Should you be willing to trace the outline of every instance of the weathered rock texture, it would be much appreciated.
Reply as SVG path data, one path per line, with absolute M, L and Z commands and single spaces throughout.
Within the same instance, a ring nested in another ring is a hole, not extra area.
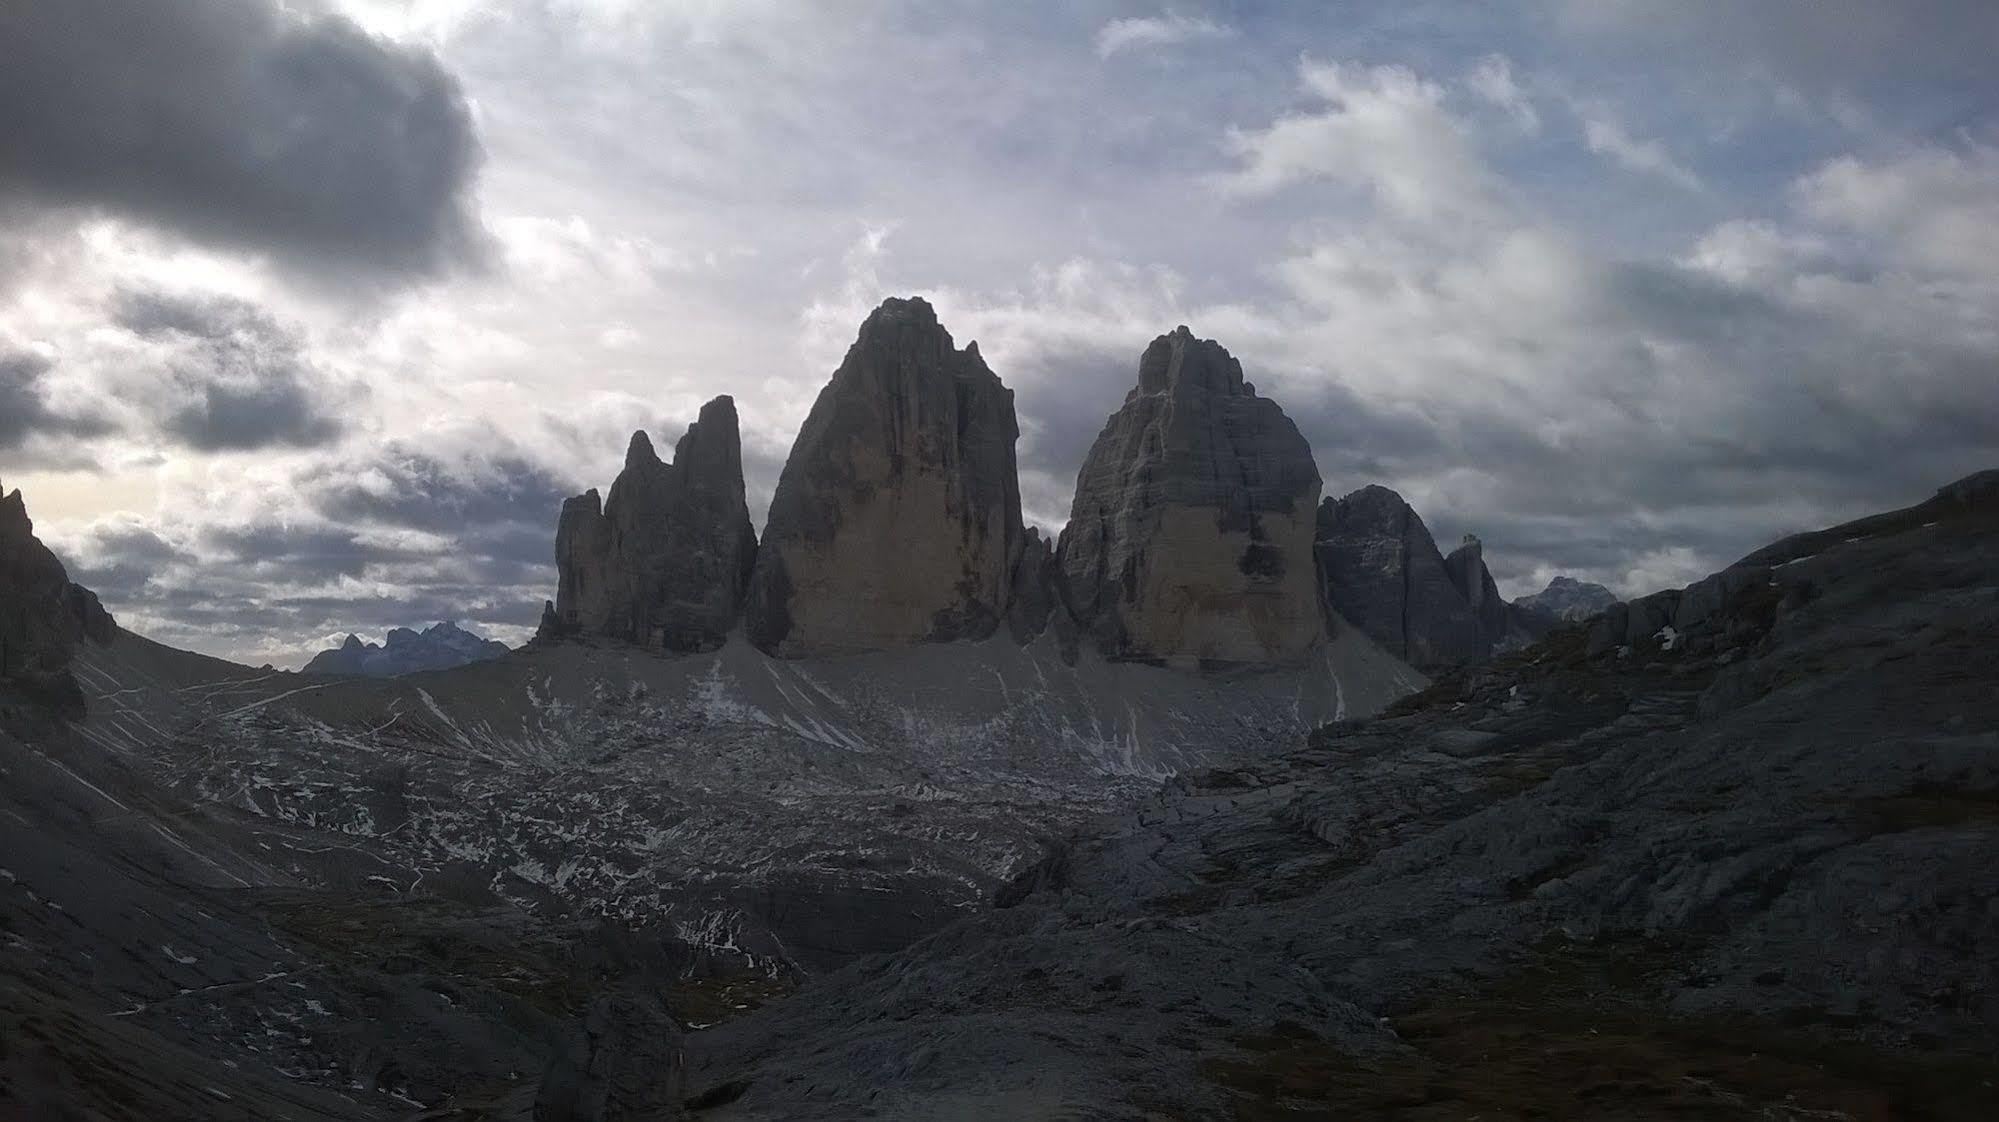
M 1196 339 L 1184 326 L 1155 340 L 1141 357 L 1138 384 L 1107 423 L 1085 461 L 1057 554 L 1068 608 L 1108 657 L 1220 668 L 1293 661 L 1317 646 L 1325 635 L 1312 557 L 1313 515 L 1321 484 L 1308 444 L 1274 401 L 1257 396 L 1238 362 L 1214 341 Z
M 1490 647 L 1499 643 L 1508 635 L 1510 628 L 1508 604 L 1499 594 L 1496 584 L 1484 562 L 1482 542 L 1475 535 L 1466 534 L 1458 548 L 1445 558 L 1444 566 L 1446 573 L 1478 623 L 1482 639 Z
M 1491 649 L 1475 612 L 1460 589 L 1419 515 L 1393 490 L 1372 484 L 1336 500 L 1329 498 L 1318 508 L 1315 550 L 1328 608 L 1404 660 L 1423 669 L 1454 665 L 1482 658 Z M 1473 555 L 1479 573 L 1484 574 L 1483 563 Z
M 623 468 L 600 507 L 595 489 L 565 501 L 557 532 L 558 592 L 553 620 L 561 632 L 606 635 L 652 647 L 685 652 L 719 648 L 737 620 L 757 546 L 745 499 L 738 422 L 733 400 L 725 395 L 708 402 L 676 446 L 672 464 L 661 462 L 644 432 L 634 432 Z
M 533 1107 L 533 1122 L 659 1122 L 682 1117 L 682 1034 L 665 1011 L 634 997 L 611 995 L 595 998 L 565 1051 L 558 1054 L 545 1073 Z
M 1012 393 L 985 364 L 973 343 L 960 351 L 922 299 L 889 299 L 873 312 L 809 414 L 779 479 L 750 586 L 745 624 L 751 641 L 769 653 L 787 657 L 883 650 L 924 642 L 988 638 L 1006 618 L 1024 545 L 1014 448 L 1018 433 Z
M 72 654 L 81 641 L 110 642 L 117 628 L 92 591 L 71 582 L 61 561 L 36 538 L 19 489 L 0 497 L 0 678 L 54 697 L 65 708 L 80 709 L 82 699 L 69 670 Z
M 1580 581 L 1565 575 L 1555 576 L 1542 592 L 1519 598 L 1513 602 L 1515 607 L 1559 622 L 1580 622 L 1598 614 L 1617 601 L 1617 597 L 1601 584 Z

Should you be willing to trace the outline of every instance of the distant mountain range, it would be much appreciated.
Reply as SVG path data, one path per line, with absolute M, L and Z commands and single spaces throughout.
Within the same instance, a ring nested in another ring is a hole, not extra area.
M 307 663 L 302 672 L 309 674 L 393 677 L 414 672 L 447 669 L 504 656 L 509 650 L 506 644 L 478 636 L 444 620 L 420 632 L 406 628 L 390 629 L 383 644 L 364 642 L 351 632 L 341 646 L 323 651 Z

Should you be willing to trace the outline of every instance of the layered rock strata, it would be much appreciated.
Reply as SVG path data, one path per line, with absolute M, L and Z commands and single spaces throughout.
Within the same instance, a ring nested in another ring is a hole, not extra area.
M 703 651 L 719 647 L 736 624 L 756 552 L 756 538 L 745 501 L 738 420 L 732 398 L 725 396 L 709 401 L 676 445 L 672 463 L 661 462 L 645 432 L 634 432 L 624 466 L 601 505 L 595 489 L 565 501 L 557 532 L 558 594 L 551 614 L 545 613 L 543 631 L 607 635 L 650 647 L 678 651 Z
M 1238 363 L 1219 343 L 1197 339 L 1184 326 L 1155 340 L 1141 357 L 1138 383 L 1100 433 L 1080 472 L 1070 518 L 1057 551 L 1066 606 L 1107 657 L 1211 668 L 1285 663 L 1301 658 L 1325 638 L 1312 555 L 1313 519 L 1321 482 L 1306 441 L 1274 401 L 1257 396 Z
M 1422 669 L 1465 663 L 1484 656 L 1490 648 L 1478 618 L 1459 587 L 1422 519 L 1396 491 L 1372 484 L 1338 499 L 1327 498 L 1317 510 L 1315 552 L 1327 607 L 1400 658 Z
M 1018 429 L 1011 392 L 985 364 L 974 343 L 959 351 L 925 300 L 890 298 L 868 317 L 842 363 L 814 403 L 780 477 L 749 587 L 744 619 L 751 642 L 782 658 L 855 653 L 936 641 L 987 638 L 1007 619 L 1026 548 L 1014 458 Z

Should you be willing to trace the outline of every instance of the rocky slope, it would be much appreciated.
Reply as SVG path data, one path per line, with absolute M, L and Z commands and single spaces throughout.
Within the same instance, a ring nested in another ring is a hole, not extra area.
M 551 637 L 579 633 L 614 637 L 656 649 L 701 652 L 719 647 L 737 623 L 757 545 L 745 498 L 738 420 L 732 399 L 724 395 L 708 402 L 675 447 L 673 462 L 661 462 L 644 432 L 633 433 L 623 468 L 600 507 L 594 489 L 564 502 L 557 533 L 558 593 L 542 630 Z
M 1999 1077 L 1999 713 L 1999 664 L 1984 656 L 1999 625 L 1999 472 L 1913 509 L 1789 541 L 1701 583 L 1448 678 L 1373 720 L 1332 725 L 1298 751 L 1239 766 L 1185 774 L 1109 830 L 1075 839 L 983 913 L 896 954 L 858 964 L 751 1018 L 690 1038 L 686 1086 L 731 1100 L 702 1117 L 1546 1117 L 1985 1118 Z
M 383 645 L 364 641 L 350 633 L 341 646 L 318 653 L 303 668 L 302 673 L 390 677 L 424 671 L 446 669 L 505 656 L 510 650 L 504 643 L 482 638 L 445 620 L 421 631 L 396 627 L 387 632 Z
M 1321 482 L 1307 443 L 1274 401 L 1257 396 L 1237 361 L 1212 340 L 1196 339 L 1184 326 L 1155 340 L 1141 356 L 1137 384 L 1094 443 L 1080 472 L 1070 518 L 1057 547 L 1065 604 L 1108 657 L 1159 662 L 1183 668 L 1263 666 L 1298 661 L 1322 641 L 1325 634 L 1313 566 L 1311 530 Z
M 254 671 L 122 635 L 71 649 L 88 717 L 65 721 L 41 703 L 0 703 L 0 1001 L 0 1112 L 87 1109 L 111 1117 L 403 1117 L 420 1106 L 481 1117 L 551 1116 L 602 1097 L 657 1104 L 674 1055 L 646 1025 L 697 1032 L 861 955 L 891 951 L 982 908 L 1062 837 L 1145 796 L 1164 775 L 1265 753 L 1323 719 L 1373 711 L 1423 682 L 1357 635 L 1325 645 L 1308 665 L 1222 684 L 1064 649 L 1053 634 L 1023 645 L 1008 636 L 808 662 L 770 658 L 738 639 L 715 651 L 673 657 L 585 636 L 450 670 L 391 680 Z
M 1515 1115 L 1984 1117 L 1999 1019 L 1997 671 L 1981 656 L 1999 622 L 1999 477 L 1968 481 L 1920 507 L 1780 543 L 1718 576 L 1450 677 L 1384 712 L 1397 664 L 1351 629 L 1332 635 L 1310 672 L 1207 679 L 1005 636 L 813 662 L 769 658 L 740 642 L 684 658 L 579 640 L 410 680 L 321 679 L 235 667 L 123 635 L 73 648 L 88 718 L 0 704 L 0 1108 L 118 1117 L 548 1119 L 611 1102 L 711 1118 Z
M 1011 606 L 1013 573 L 1024 548 L 1014 450 L 1018 432 L 1011 393 L 985 365 L 974 343 L 959 351 L 925 300 L 891 298 L 874 311 L 807 417 L 779 480 L 749 588 L 746 632 L 759 648 L 786 657 L 887 650 L 923 642 L 986 638 L 997 630 Z

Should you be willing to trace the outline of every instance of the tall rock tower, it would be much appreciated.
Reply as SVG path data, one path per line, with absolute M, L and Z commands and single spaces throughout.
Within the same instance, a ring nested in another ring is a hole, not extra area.
M 1483 560 L 1482 542 L 1476 535 L 1465 534 L 1459 547 L 1444 559 L 1444 567 L 1451 581 L 1478 622 L 1481 638 L 1489 649 L 1505 642 L 1514 630 L 1513 614 L 1508 603 L 1501 597 L 1495 582 Z
M 1328 609 L 1413 666 L 1430 669 L 1456 665 L 1482 657 L 1490 646 L 1422 519 L 1396 491 L 1371 484 L 1338 499 L 1326 498 L 1319 511 L 1316 548 Z
M 675 448 L 672 464 L 661 462 L 644 432 L 633 433 L 624 467 L 601 506 L 594 489 L 564 502 L 557 533 L 558 591 L 552 624 L 561 632 L 599 634 L 673 651 L 703 651 L 720 647 L 736 622 L 757 547 L 745 500 L 738 420 L 732 398 L 723 395 L 707 403 Z
M 1014 569 L 1024 550 L 1015 455 L 1018 430 L 1011 391 L 986 367 L 974 344 L 958 351 L 927 301 L 889 298 L 868 317 L 844 360 L 816 400 L 780 476 L 749 588 L 745 623 L 751 641 L 774 656 L 797 657 L 888 649 L 924 642 L 988 638 L 1008 615 Z
M 1321 482 L 1307 442 L 1275 402 L 1257 395 L 1236 360 L 1214 341 L 1197 339 L 1183 326 L 1153 341 L 1140 360 L 1138 383 L 1098 437 L 1081 470 L 1068 526 L 1061 536 L 1057 555 L 1068 608 L 1108 657 L 1215 669 L 1296 661 L 1321 642 L 1325 632 L 1311 543 Z

